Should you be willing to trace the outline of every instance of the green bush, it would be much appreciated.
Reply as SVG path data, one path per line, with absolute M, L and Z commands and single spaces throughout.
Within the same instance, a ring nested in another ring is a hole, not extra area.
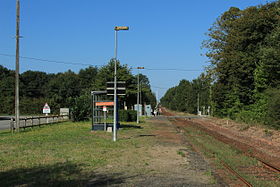
M 123 121 L 128 122 L 136 121 L 137 117 L 137 112 L 133 110 L 119 110 L 119 121 Z
M 136 121 L 137 119 L 137 111 L 132 110 L 128 110 L 129 116 L 129 121 Z
M 280 90 L 278 89 L 270 89 L 267 93 L 269 97 L 268 96 L 267 111 L 266 124 L 275 128 L 280 129 Z
M 88 95 L 84 94 L 86 95 L 82 95 L 76 98 L 74 98 L 74 102 L 73 102 L 71 110 L 71 116 L 73 121 L 81 121 L 88 120 L 91 114 L 91 101 L 89 93 Z
M 129 117 L 129 113 L 125 110 L 119 110 L 119 114 L 118 112 L 119 116 L 119 121 L 128 121 Z
M 254 111 L 250 110 L 243 110 L 237 114 L 236 115 L 236 120 L 242 122 L 249 124 L 254 123 L 256 122 L 255 117 L 256 117 Z

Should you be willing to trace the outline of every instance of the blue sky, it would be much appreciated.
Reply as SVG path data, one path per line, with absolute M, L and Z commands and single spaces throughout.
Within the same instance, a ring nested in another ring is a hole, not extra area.
M 114 26 L 130 26 L 130 31 L 119 32 L 118 58 L 122 64 L 126 64 L 130 67 L 142 66 L 154 69 L 189 69 L 198 71 L 161 71 L 141 70 L 141 72 L 149 77 L 154 93 L 158 92 L 159 97 L 163 96 L 166 89 L 177 85 L 181 79 L 191 80 L 200 75 L 207 63 L 207 58 L 201 55 L 203 51 L 201 47 L 202 40 L 207 39 L 205 34 L 219 15 L 233 6 L 243 9 L 249 6 L 264 4 L 267 0 L 198 0 L 194 1 L 188 0 L 21 0 L 21 32 L 20 55 L 25 56 L 53 60 L 75 62 L 96 65 L 105 65 L 114 55 Z M 0 54 L 15 54 L 15 0 L 0 0 Z M 34 70 L 52 73 L 63 72 L 69 69 L 76 72 L 87 66 L 69 65 L 20 59 L 20 71 Z M 11 69 L 15 69 L 15 58 L 0 56 L 0 64 Z M 138 73 L 134 69 L 132 73 Z

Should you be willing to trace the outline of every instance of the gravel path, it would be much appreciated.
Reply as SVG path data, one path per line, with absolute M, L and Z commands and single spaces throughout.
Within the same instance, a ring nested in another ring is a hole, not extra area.
M 97 180 L 93 179 L 90 181 L 89 186 L 158 186 L 208 186 L 212 187 L 221 186 L 225 186 L 215 178 L 212 173 L 209 165 L 202 156 L 193 150 L 191 145 L 186 140 L 181 132 L 176 129 L 176 126 L 171 124 L 166 117 L 160 117 L 160 116 L 147 121 L 153 128 L 152 136 L 148 136 L 153 139 L 154 144 L 149 147 L 141 147 L 133 154 L 137 154 L 140 162 L 134 159 L 133 163 L 127 163 L 128 158 L 124 157 L 118 160 L 118 166 L 108 166 L 99 171 L 111 175 L 118 172 L 119 176 L 112 181 L 108 181 L 101 183 Z

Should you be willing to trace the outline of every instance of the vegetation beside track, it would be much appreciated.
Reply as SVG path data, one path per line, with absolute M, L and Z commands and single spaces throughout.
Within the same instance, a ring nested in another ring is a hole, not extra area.
M 198 149 L 207 157 L 212 160 L 214 160 L 215 165 L 216 165 L 218 170 L 223 168 L 222 161 L 228 165 L 236 171 L 240 175 L 254 186 L 280 186 L 280 178 L 279 174 L 272 175 L 268 176 L 257 171 L 262 172 L 261 168 L 260 163 L 256 159 L 249 157 L 245 155 L 240 151 L 228 145 L 217 140 L 211 136 L 200 130 L 196 128 L 189 126 L 184 127 L 186 138 Z M 237 180 L 233 175 L 230 180 L 232 181 Z M 273 178 L 275 180 L 270 180 Z

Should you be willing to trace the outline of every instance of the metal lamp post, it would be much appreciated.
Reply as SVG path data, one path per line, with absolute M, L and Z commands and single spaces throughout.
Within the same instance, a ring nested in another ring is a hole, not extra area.
M 140 88 L 139 84 L 140 86 L 139 81 L 139 69 L 144 69 L 144 67 L 137 67 L 138 71 L 138 82 L 137 80 L 138 84 L 137 99 L 137 124 L 139 124 L 139 117 L 140 113 L 139 115 L 140 112 L 139 99 L 140 101 L 139 96 L 140 92 Z
M 114 62 L 115 60 L 114 75 L 114 116 L 113 133 L 113 141 L 115 142 L 117 139 L 117 48 L 118 40 L 117 35 L 118 31 L 123 30 L 129 30 L 129 27 L 125 26 L 117 26 L 114 28 L 115 32 L 115 55 Z

